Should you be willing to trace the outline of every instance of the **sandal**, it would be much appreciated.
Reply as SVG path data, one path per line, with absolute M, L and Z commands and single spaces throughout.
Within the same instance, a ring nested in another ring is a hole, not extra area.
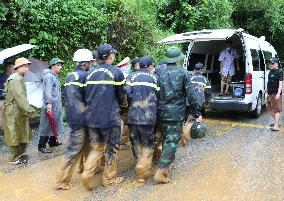
M 275 132 L 280 131 L 280 130 L 272 128 L 271 130 L 270 128 L 270 131 L 274 131 Z
M 219 96 L 223 96 L 225 94 L 221 92 L 219 95 Z
M 224 93 L 224 95 L 231 95 L 229 94 L 231 93 L 228 92 Z

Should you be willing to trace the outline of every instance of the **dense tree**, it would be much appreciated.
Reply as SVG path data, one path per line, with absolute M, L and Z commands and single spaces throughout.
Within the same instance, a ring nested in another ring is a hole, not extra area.
M 155 8 L 150 0 L 143 1 L 135 0 L 106 0 L 100 1 L 86 0 L 82 1 L 72 0 L 12 0 L 10 1 L 2 1 L 0 5 L 0 33 L 1 47 L 6 48 L 23 43 L 28 43 L 35 44 L 36 48 L 31 54 L 36 57 L 44 60 L 48 60 L 55 56 L 62 58 L 67 61 L 71 61 L 72 55 L 75 50 L 79 48 L 88 48 L 93 50 L 101 43 L 106 42 L 110 43 L 119 50 L 118 59 L 127 56 L 141 56 L 146 53 L 156 55 L 160 52 L 155 43 L 159 39 L 164 36 L 164 32 L 159 29 L 156 22 L 156 12 Z M 69 63 L 65 69 L 65 75 L 72 67 Z
M 232 27 L 231 19 L 230 19 L 233 9 L 232 5 L 229 0 L 190 0 L 192 1 L 184 0 L 165 0 L 156 4 L 158 8 L 158 19 L 163 23 L 165 27 L 170 28 L 175 32 L 178 33 L 190 31 L 203 29 L 226 28 Z
M 266 36 L 266 39 L 274 45 L 278 51 L 283 61 L 284 59 L 284 48 L 283 44 L 284 38 L 284 0 L 253 0 L 249 1 L 243 0 L 232 0 L 234 7 L 234 11 L 232 14 L 232 19 L 235 27 L 241 27 L 248 31 L 249 33 L 258 37 L 262 36 Z

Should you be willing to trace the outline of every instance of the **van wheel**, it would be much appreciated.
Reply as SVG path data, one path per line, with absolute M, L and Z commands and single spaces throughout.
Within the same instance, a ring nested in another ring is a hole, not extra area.
M 261 94 L 259 94 L 257 100 L 257 104 L 255 110 L 251 112 L 251 116 L 254 118 L 258 118 L 260 116 L 262 109 L 262 98 Z

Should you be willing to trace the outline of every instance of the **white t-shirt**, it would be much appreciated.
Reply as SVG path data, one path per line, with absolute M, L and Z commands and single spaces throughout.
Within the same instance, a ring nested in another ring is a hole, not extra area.
M 231 75 L 230 76 L 236 75 L 235 74 L 235 67 L 234 60 L 239 58 L 238 54 L 237 53 L 236 49 L 231 49 L 230 51 L 226 49 L 225 49 L 220 53 L 219 60 L 219 61 L 223 63 L 223 68 L 221 74 L 225 76 Z

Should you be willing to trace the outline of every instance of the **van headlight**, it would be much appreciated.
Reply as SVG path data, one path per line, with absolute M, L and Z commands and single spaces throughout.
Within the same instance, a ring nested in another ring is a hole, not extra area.
M 242 97 L 243 95 L 244 90 L 241 88 L 235 88 L 233 92 L 233 96 L 236 97 Z

